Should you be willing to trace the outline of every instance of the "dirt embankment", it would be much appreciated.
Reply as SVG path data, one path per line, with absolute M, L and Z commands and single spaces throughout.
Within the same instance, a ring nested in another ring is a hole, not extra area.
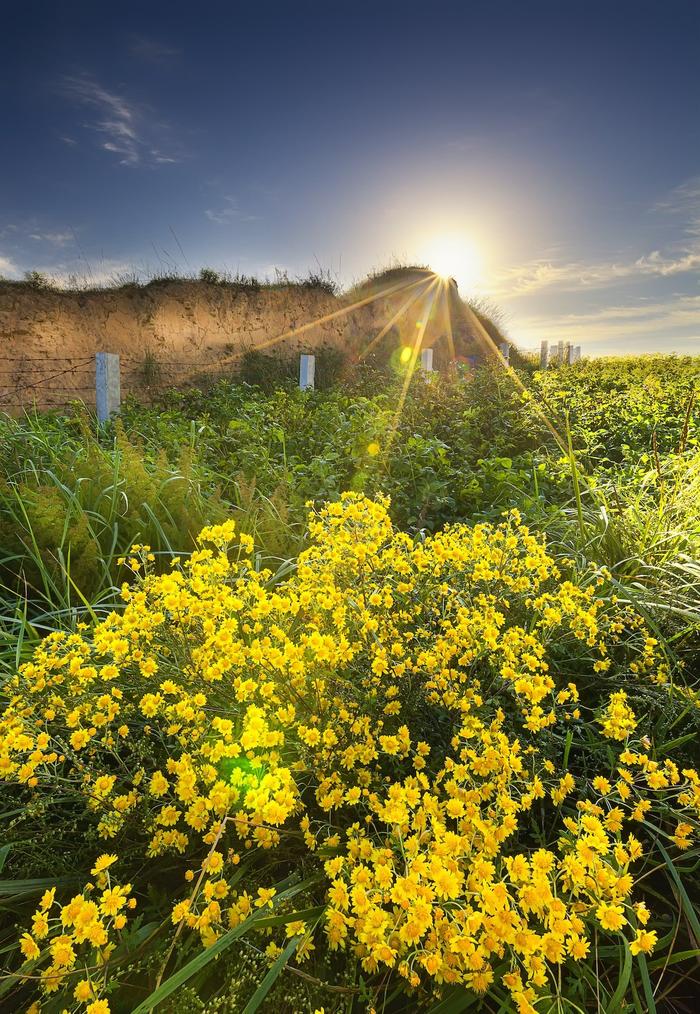
M 139 368 L 147 361 L 157 362 L 159 371 L 172 376 L 209 365 L 231 355 L 264 345 L 276 337 L 331 313 L 341 305 L 329 292 L 298 286 L 244 290 L 195 282 L 182 281 L 84 293 L 38 289 L 23 284 L 0 284 L 0 403 L 21 401 L 66 400 L 73 395 L 88 398 L 95 352 L 104 351 L 120 353 L 124 387 L 137 383 Z M 322 345 L 338 346 L 344 339 L 346 322 L 335 319 L 313 327 L 297 338 L 285 339 L 285 348 L 315 349 Z
M 446 327 L 434 299 L 432 313 L 428 313 L 430 290 L 425 272 L 406 271 L 394 277 L 370 281 L 349 295 L 338 297 L 322 288 L 302 284 L 276 287 L 217 285 L 197 281 L 177 280 L 86 292 L 45 289 L 22 283 L 0 283 L 0 409 L 12 409 L 35 404 L 41 408 L 64 404 L 76 397 L 94 403 L 94 356 L 99 351 L 119 353 L 123 393 L 142 392 L 158 378 L 158 386 L 184 384 L 199 372 L 231 371 L 247 349 L 282 349 L 285 355 L 327 347 L 357 352 L 371 342 L 373 337 L 393 323 L 401 342 L 413 344 L 422 316 L 432 318 L 423 343 L 435 344 Z

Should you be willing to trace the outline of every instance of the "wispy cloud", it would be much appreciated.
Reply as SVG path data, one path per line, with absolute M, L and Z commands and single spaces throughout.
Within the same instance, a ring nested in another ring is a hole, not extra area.
M 130 46 L 130 51 L 132 55 L 146 62 L 156 64 L 163 64 L 176 58 L 180 55 L 181 50 L 164 42 L 143 36 L 135 36 Z
M 53 286 L 60 289 L 88 289 L 122 284 L 126 281 L 141 280 L 149 274 L 134 266 L 133 262 L 107 258 L 100 258 L 92 262 L 80 256 L 72 261 L 44 265 L 40 264 L 36 270 L 47 277 Z
M 64 77 L 64 88 L 68 96 L 78 103 L 94 112 L 94 118 L 83 125 L 102 137 L 100 147 L 118 158 L 119 164 L 128 167 L 152 166 L 180 161 L 180 155 L 169 137 L 169 129 L 160 122 L 142 105 L 127 100 L 123 95 L 105 88 L 94 78 L 88 75 Z
M 489 293 L 498 298 L 520 296 L 546 289 L 555 289 L 563 292 L 607 288 L 623 282 L 657 277 L 662 278 L 700 272 L 700 175 L 679 184 L 651 207 L 649 211 L 680 217 L 677 242 L 664 250 L 655 249 L 638 257 L 617 260 L 575 261 L 543 257 L 504 270 L 495 277 Z
M 700 174 L 685 181 L 673 189 L 654 206 L 653 210 L 684 217 L 686 234 L 695 237 L 700 237 Z
M 523 295 L 547 288 L 556 288 L 563 291 L 605 288 L 621 281 L 652 276 L 665 277 L 693 272 L 700 270 L 700 250 L 688 249 L 675 255 L 663 254 L 657 249 L 632 261 L 570 262 L 559 263 L 546 260 L 538 260 L 506 270 L 496 277 L 489 292 L 496 297 Z
M 224 225 L 229 225 L 236 221 L 240 221 L 247 222 L 256 220 L 257 216 L 242 212 L 236 199 L 230 196 L 226 196 L 222 199 L 224 203 L 222 207 L 215 209 L 206 209 L 204 213 L 209 220 L 217 224 Z
M 675 212 L 683 212 L 689 209 L 697 210 L 700 205 L 700 174 L 688 179 L 672 189 L 665 197 L 656 202 L 653 209 Z
M 593 309 L 588 312 L 534 316 L 520 318 L 516 337 L 524 344 L 535 343 L 542 339 L 553 341 L 563 339 L 572 341 L 593 352 L 603 345 L 606 351 L 635 351 L 647 347 L 663 348 L 680 350 L 700 339 L 700 295 L 679 295 L 665 301 L 631 303 Z
M 56 247 L 63 247 L 75 241 L 74 233 L 70 230 L 65 231 L 41 232 L 37 231 L 29 233 L 29 238 L 33 240 L 51 244 Z

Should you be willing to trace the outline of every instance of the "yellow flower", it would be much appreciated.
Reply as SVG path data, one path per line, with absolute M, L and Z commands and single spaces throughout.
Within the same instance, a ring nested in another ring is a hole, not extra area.
M 92 875 L 97 875 L 104 871 L 117 861 L 118 857 L 116 855 L 102 854 L 96 861 L 91 870 Z
M 59 967 L 72 967 L 76 959 L 76 955 L 72 945 L 72 937 L 65 935 L 61 935 L 53 940 L 50 945 L 50 951 L 54 964 Z
M 85 979 L 78 982 L 74 990 L 74 996 L 77 1001 L 85 1003 L 93 997 L 93 988 L 89 979 Z
M 155 771 L 151 778 L 149 785 L 149 790 L 153 796 L 162 796 L 167 792 L 170 784 L 161 771 Z
M 70 737 L 70 743 L 74 750 L 79 751 L 89 742 L 90 736 L 88 732 L 82 729 L 78 729 Z
M 620 929 L 625 925 L 627 921 L 624 915 L 624 908 L 620 905 L 605 903 L 601 903 L 596 910 L 596 915 L 602 927 L 609 930 L 616 931 Z
M 54 901 L 56 888 L 54 887 L 44 892 L 41 899 L 40 904 L 40 908 L 44 911 L 46 911 L 53 905 Z
M 40 955 L 40 949 L 31 935 L 25 932 L 20 939 L 20 949 L 22 953 L 27 960 L 34 960 Z
M 641 929 L 637 931 L 635 938 L 630 944 L 630 950 L 632 954 L 636 956 L 640 953 L 651 953 L 657 942 L 657 935 L 656 931 L 649 931 Z
M 93 1002 L 88 1005 L 86 1009 L 86 1014 L 110 1014 L 110 1007 L 107 1000 L 102 999 Z

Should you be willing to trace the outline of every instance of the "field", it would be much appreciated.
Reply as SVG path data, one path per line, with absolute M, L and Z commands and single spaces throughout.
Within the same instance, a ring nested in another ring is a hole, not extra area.
M 162 394 L 155 405 L 128 401 L 118 421 L 101 428 L 81 410 L 0 418 L 0 739 L 1 1009 L 37 1012 L 306 1012 L 310 1014 L 510 1012 L 693 1012 L 700 990 L 700 812 L 698 658 L 700 643 L 700 358 L 652 357 L 584 361 L 542 373 L 524 359 L 510 371 L 487 364 L 457 376 L 404 377 L 370 364 L 329 380 L 326 390 L 302 393 L 264 362 L 252 361 L 248 379 Z

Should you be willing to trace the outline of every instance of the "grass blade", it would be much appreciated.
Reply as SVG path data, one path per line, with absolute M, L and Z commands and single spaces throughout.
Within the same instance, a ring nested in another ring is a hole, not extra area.
M 259 985 L 251 999 L 243 1010 L 243 1014 L 255 1014 L 286 965 L 304 936 L 296 936 L 291 939 L 285 948 L 275 961 Z
M 264 918 L 262 910 L 258 910 L 238 926 L 225 933 L 210 947 L 203 951 L 172 975 L 134 1010 L 131 1014 L 147 1014 L 154 1009 L 164 1000 L 171 995 L 183 984 L 200 971 L 216 957 L 223 952 Z M 311 878 L 278 893 L 273 900 L 273 906 L 290 899 L 316 882 L 317 878 Z

